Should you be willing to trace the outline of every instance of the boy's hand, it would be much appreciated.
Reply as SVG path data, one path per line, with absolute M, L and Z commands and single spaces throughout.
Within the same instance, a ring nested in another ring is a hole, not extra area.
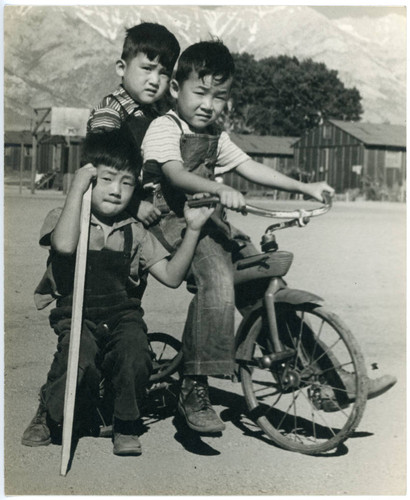
M 219 196 L 221 204 L 230 209 L 238 211 L 242 211 L 246 205 L 245 197 L 238 191 L 228 186 L 224 185 L 217 188 L 215 193 Z
M 70 190 L 80 192 L 78 193 L 84 194 L 87 190 L 91 183 L 97 176 L 97 169 L 90 162 L 76 171 L 73 181 L 71 185 Z
M 205 207 L 205 206 L 198 208 L 189 208 L 188 203 L 185 203 L 184 209 L 184 213 L 185 219 L 187 223 L 187 227 L 195 231 L 199 231 L 215 210 L 214 208 Z M 198 199 L 209 196 L 209 194 L 202 193 L 198 193 L 193 195 L 193 199 Z
M 322 202 L 326 201 L 323 199 L 322 193 L 325 191 L 329 193 L 331 197 L 332 196 L 334 195 L 335 190 L 325 182 L 317 182 L 313 183 L 310 183 L 306 184 L 306 190 L 304 194 L 305 194 L 321 202 Z
M 156 221 L 160 218 L 161 214 L 160 210 L 151 203 L 147 201 L 142 200 L 139 205 L 137 213 L 137 219 L 145 225 L 148 226 Z

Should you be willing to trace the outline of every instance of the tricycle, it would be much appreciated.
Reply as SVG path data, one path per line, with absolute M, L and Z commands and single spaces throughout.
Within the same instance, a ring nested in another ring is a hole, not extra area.
M 284 449 L 311 455 L 323 454 L 337 447 L 351 435 L 361 420 L 367 400 L 368 382 L 364 360 L 356 339 L 340 318 L 323 305 L 323 299 L 313 293 L 289 287 L 284 278 L 293 261 L 292 253 L 279 249 L 275 235 L 277 231 L 292 227 L 305 227 L 311 218 L 327 213 L 332 205 L 331 197 L 324 194 L 325 202 L 317 208 L 291 211 L 269 210 L 246 204 L 245 212 L 264 217 L 286 220 L 268 226 L 262 236 L 260 253 L 235 261 L 235 286 L 241 288 L 242 294 L 247 293 L 251 303 L 236 332 L 235 343 L 236 380 L 241 382 L 250 417 L 276 445 Z M 150 382 L 150 394 L 175 396 L 182 362 L 181 343 L 174 336 L 160 332 L 150 332 L 148 336 L 152 352 L 154 367 Z M 198 206 L 204 203 L 216 205 L 218 198 L 190 200 L 190 206 Z

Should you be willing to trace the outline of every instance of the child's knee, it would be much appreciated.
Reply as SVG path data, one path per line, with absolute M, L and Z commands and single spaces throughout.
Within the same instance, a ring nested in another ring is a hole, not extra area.
M 124 381 L 125 384 L 129 384 L 131 380 L 135 380 L 138 384 L 142 384 L 145 379 L 146 383 L 152 370 L 152 360 L 148 350 L 144 351 L 137 351 L 125 353 L 123 352 L 117 356 L 117 366 L 119 379 Z
M 129 332 L 129 334 L 122 336 L 120 341 L 117 344 L 115 350 L 116 363 L 120 364 L 125 369 L 129 370 L 130 372 L 150 370 L 152 362 L 147 339 L 145 332 Z
M 204 301 L 215 306 L 219 306 L 223 309 L 226 307 L 233 306 L 235 301 L 235 296 L 233 279 L 230 273 L 222 273 L 221 274 L 207 276 L 206 279 L 201 280 L 198 285 L 198 292 Z

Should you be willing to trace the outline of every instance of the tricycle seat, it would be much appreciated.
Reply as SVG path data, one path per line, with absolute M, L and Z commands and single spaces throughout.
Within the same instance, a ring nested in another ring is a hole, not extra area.
M 235 262 L 234 265 L 234 280 L 235 286 L 249 281 L 274 277 L 280 277 L 285 275 L 288 271 L 293 260 L 293 254 L 286 251 L 278 251 L 272 252 L 262 253 L 246 257 Z M 195 282 L 190 278 L 187 282 L 187 290 L 192 293 L 196 293 L 197 289 Z
M 275 252 L 271 252 L 263 253 L 247 257 L 239 260 L 234 264 L 235 268 L 234 270 L 235 282 L 236 285 L 251 280 L 284 276 L 288 271 L 293 260 L 293 255 L 291 252 L 283 251 L 277 251 Z

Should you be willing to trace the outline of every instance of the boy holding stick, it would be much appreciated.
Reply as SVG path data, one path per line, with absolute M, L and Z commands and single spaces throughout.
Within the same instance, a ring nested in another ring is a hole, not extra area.
M 115 455 L 140 455 L 141 447 L 138 437 L 138 423 L 140 416 L 140 402 L 147 386 L 151 368 L 151 359 L 138 289 L 139 279 L 148 272 L 168 287 L 178 287 L 184 278 L 195 250 L 201 228 L 213 211 L 209 208 L 185 209 L 187 227 L 182 244 L 172 258 L 155 237 L 150 233 L 126 211 L 136 185 L 138 176 L 135 147 L 118 129 L 89 136 L 85 143 L 84 166 L 77 171 L 63 208 L 54 210 L 48 214 L 41 230 L 40 244 L 50 249 L 47 271 L 36 291 L 36 305 L 41 309 L 56 299 L 56 307 L 50 312 L 50 323 L 58 337 L 58 346 L 45 384 L 42 388 L 38 412 L 24 433 L 22 443 L 29 446 L 48 445 L 51 441 L 51 429 L 62 425 L 72 311 L 75 255 L 80 231 L 80 215 L 83 196 L 91 184 L 95 183 L 92 193 L 89 244 L 83 310 L 83 321 L 79 358 L 77 402 L 81 403 L 81 394 L 88 406 L 97 401 L 100 380 L 102 376 L 111 382 L 114 394 L 113 451 Z

